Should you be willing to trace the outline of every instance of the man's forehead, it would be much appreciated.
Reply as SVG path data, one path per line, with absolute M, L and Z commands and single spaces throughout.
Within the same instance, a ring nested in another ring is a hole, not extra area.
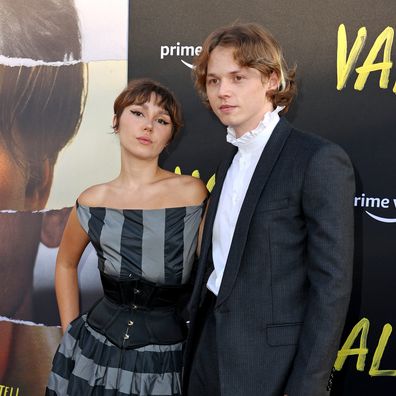
M 207 68 L 207 76 L 222 74 L 233 75 L 240 73 L 254 73 L 258 70 L 247 66 L 243 66 L 236 62 L 210 62 L 209 60 Z

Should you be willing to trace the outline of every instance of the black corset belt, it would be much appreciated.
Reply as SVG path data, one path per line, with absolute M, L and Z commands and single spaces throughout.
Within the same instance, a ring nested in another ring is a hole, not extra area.
M 100 333 L 106 336 L 112 343 L 121 348 L 136 348 L 151 344 L 173 344 L 185 340 L 187 330 L 185 322 L 179 314 L 181 304 L 188 296 L 189 292 L 188 287 L 183 285 L 175 286 L 159 286 L 151 282 L 140 280 L 119 281 L 101 273 L 102 282 L 105 296 L 96 303 L 88 313 L 87 323 Z

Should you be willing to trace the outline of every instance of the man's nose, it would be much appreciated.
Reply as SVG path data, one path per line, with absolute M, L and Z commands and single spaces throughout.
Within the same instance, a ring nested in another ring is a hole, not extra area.
M 230 85 L 228 81 L 224 80 L 223 80 L 219 82 L 218 91 L 218 96 L 221 97 L 226 97 L 230 95 Z

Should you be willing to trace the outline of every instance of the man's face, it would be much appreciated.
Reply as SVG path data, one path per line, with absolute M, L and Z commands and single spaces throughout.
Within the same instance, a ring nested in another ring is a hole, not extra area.
M 211 108 L 223 124 L 233 127 L 238 138 L 239 137 L 251 130 L 257 127 L 266 112 L 273 110 L 273 106 L 267 96 L 267 91 L 277 87 L 277 78 L 274 74 L 269 78 L 265 79 L 257 69 L 246 67 L 241 67 L 234 58 L 234 47 L 227 47 L 217 46 L 210 54 L 207 70 L 206 91 Z

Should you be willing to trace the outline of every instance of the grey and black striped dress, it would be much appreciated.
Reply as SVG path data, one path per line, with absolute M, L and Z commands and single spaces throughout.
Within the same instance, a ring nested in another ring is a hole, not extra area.
M 192 268 L 196 246 L 198 229 L 204 205 L 173 208 L 141 210 L 135 209 L 119 209 L 83 206 L 77 202 L 77 215 L 82 226 L 89 236 L 97 252 L 99 272 L 120 282 L 130 279 L 140 279 L 162 285 L 180 285 L 188 282 Z M 87 321 L 87 315 L 83 314 L 70 324 L 54 357 L 52 369 L 46 391 L 47 396 L 132 395 L 181 395 L 182 350 L 183 342 L 172 344 L 149 344 L 141 347 L 125 349 L 114 344 L 102 333 L 95 330 Z

